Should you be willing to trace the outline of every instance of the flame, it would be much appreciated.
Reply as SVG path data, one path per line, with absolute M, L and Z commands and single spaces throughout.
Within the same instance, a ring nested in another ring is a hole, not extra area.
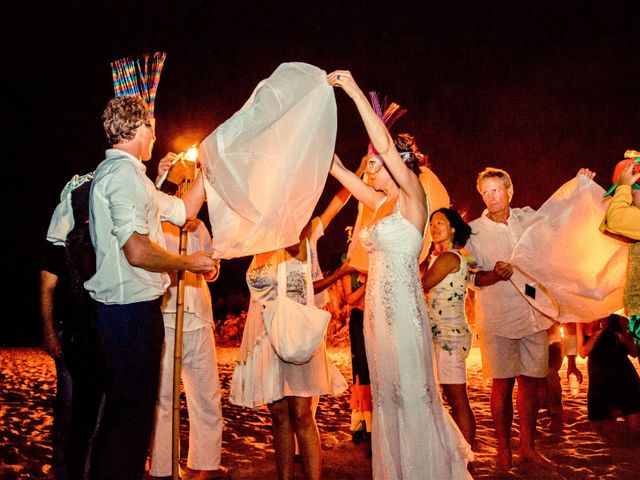
M 184 159 L 194 163 L 197 161 L 198 153 L 198 149 L 196 145 L 195 144 L 190 148 L 188 150 L 184 155 Z

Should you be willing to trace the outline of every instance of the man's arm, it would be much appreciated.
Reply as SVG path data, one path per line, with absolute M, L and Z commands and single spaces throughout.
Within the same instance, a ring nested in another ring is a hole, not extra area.
M 576 323 L 571 323 L 565 323 L 562 327 L 563 334 L 561 339 L 562 343 L 562 350 L 567 359 L 567 369 L 566 373 L 567 379 L 573 373 L 581 384 L 583 380 L 583 375 L 577 366 L 576 362 L 577 346 L 577 328 Z
M 55 291 L 58 281 L 58 276 L 45 270 L 40 270 L 40 309 L 43 326 L 43 330 L 44 342 L 43 347 L 47 353 L 53 357 L 59 357 L 61 354 L 61 346 L 54 327 L 54 299 Z
M 474 285 L 480 287 L 490 286 L 500 281 L 506 281 L 511 277 L 513 272 L 512 267 L 508 262 L 497 261 L 492 271 L 479 271 L 475 273 Z
M 187 270 L 196 273 L 206 273 L 212 271 L 215 267 L 215 261 L 211 258 L 207 252 L 202 251 L 187 255 L 180 255 L 172 253 L 163 248 L 149 239 L 148 235 L 144 235 L 134 231 L 122 248 L 128 262 L 133 266 L 154 272 L 162 272 L 176 270 Z

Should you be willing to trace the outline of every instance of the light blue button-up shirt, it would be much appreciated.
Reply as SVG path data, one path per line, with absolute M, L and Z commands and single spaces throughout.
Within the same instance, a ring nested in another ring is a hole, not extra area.
M 167 272 L 152 272 L 130 265 L 124 254 L 123 247 L 134 231 L 149 236 L 150 240 L 165 248 L 165 241 L 160 222 L 169 221 L 177 225 L 184 225 L 186 218 L 185 206 L 182 200 L 159 191 L 146 175 L 146 167 L 142 162 L 126 152 L 118 149 L 108 149 L 104 160 L 95 171 L 90 197 L 90 228 L 92 242 L 96 251 L 97 272 L 84 285 L 94 299 L 104 304 L 125 304 L 153 300 L 163 295 L 170 282 Z

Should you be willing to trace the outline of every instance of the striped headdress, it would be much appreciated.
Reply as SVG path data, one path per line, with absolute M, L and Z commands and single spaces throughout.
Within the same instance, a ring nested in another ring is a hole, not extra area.
M 127 95 L 137 95 L 143 98 L 148 104 L 150 116 L 154 117 L 154 106 L 156 95 L 161 73 L 166 57 L 166 52 L 155 52 L 150 62 L 150 54 L 144 54 L 141 59 L 134 59 L 127 57 L 111 62 L 111 66 L 114 90 L 116 97 Z

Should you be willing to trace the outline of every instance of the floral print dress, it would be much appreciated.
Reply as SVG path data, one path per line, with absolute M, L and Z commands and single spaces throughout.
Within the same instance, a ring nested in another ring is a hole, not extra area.
M 466 319 L 465 308 L 465 302 L 467 289 L 468 269 L 466 258 L 456 249 L 446 250 L 460 257 L 460 267 L 458 271 L 449 274 L 439 283 L 429 291 L 427 305 L 431 326 L 434 346 L 441 349 L 451 355 L 455 355 L 464 360 L 468 356 L 472 341 L 472 334 Z M 430 262 L 431 267 L 437 257 L 433 257 Z

